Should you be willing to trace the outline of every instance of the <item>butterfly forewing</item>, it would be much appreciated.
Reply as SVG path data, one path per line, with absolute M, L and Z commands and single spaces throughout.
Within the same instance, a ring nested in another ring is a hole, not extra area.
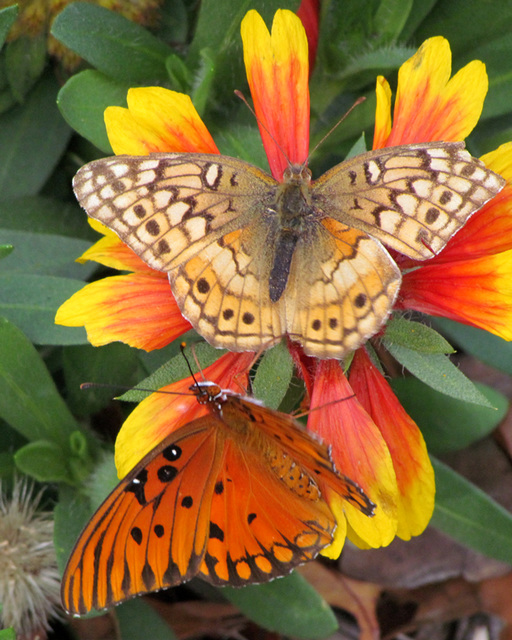
M 193 577 L 197 572 L 205 551 L 209 528 L 210 505 L 213 492 L 213 479 L 218 475 L 222 448 L 217 445 L 218 434 L 210 416 L 195 421 L 177 431 L 149 454 L 125 477 L 99 508 L 86 526 L 73 550 L 64 573 L 62 584 L 62 598 L 65 609 L 71 614 L 84 614 L 92 608 L 101 609 L 109 607 L 135 595 L 179 584 Z M 196 500 L 189 499 L 192 494 Z
M 290 573 L 294 567 L 314 558 L 322 548 L 330 544 L 336 525 L 332 512 L 309 477 L 298 474 L 294 482 L 297 487 L 311 485 L 313 490 L 308 494 L 303 490 L 296 492 L 270 468 L 266 452 L 256 449 L 236 447 L 228 443 L 225 453 L 224 464 L 216 483 L 216 489 L 212 502 L 210 533 L 206 554 L 200 570 L 203 578 L 216 585 L 243 586 L 247 584 L 261 583 Z
M 502 177 L 487 169 L 481 161 L 472 157 L 464 148 L 464 143 L 445 143 L 413 144 L 376 150 L 353 158 L 329 170 L 313 184 L 314 200 L 329 216 L 367 232 L 391 248 L 417 260 L 425 260 L 438 253 L 473 213 L 479 209 L 502 189 L 505 183 Z

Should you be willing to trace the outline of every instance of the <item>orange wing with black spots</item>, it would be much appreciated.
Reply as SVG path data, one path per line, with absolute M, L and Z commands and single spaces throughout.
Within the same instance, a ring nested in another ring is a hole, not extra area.
M 63 575 L 62 596 L 64 607 L 69 613 L 78 615 L 112 606 L 134 596 L 177 585 L 197 575 L 214 584 L 239 586 L 267 581 L 289 573 L 294 567 L 312 559 L 332 541 L 337 522 L 320 488 L 324 482 L 353 502 L 364 512 L 371 516 L 373 505 L 357 485 L 334 471 L 327 448 L 308 434 L 291 418 L 206 382 L 194 386 L 198 401 L 209 405 L 210 414 L 180 427 L 151 452 L 122 480 L 89 521 L 74 548 Z

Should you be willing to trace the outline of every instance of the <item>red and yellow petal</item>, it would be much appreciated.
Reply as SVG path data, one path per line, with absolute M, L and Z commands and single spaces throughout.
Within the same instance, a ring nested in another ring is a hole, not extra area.
M 285 10 L 277 10 L 270 34 L 261 16 L 255 11 L 251 9 L 244 18 L 241 27 L 246 71 L 256 114 L 259 120 L 260 131 L 272 174 L 276 179 L 280 180 L 289 163 L 302 163 L 308 158 L 309 132 L 308 46 L 305 30 L 299 18 L 292 12 Z
M 376 83 L 376 104 L 375 121 L 373 149 L 377 149 L 385 147 L 390 134 L 392 126 L 391 113 L 391 106 L 392 94 L 390 86 L 386 79 L 382 76 L 378 76 Z
M 348 523 L 348 537 L 359 546 L 379 547 L 388 544 L 395 536 L 397 524 L 397 511 L 396 500 L 398 492 L 392 460 L 384 439 L 373 421 L 358 400 L 343 373 L 338 361 L 330 360 L 319 361 L 315 377 L 314 387 L 311 399 L 311 412 L 308 419 L 308 428 L 331 445 L 331 455 L 336 468 L 341 472 L 359 484 L 376 505 L 375 515 L 371 518 L 363 514 L 349 503 L 344 500 L 343 511 Z
M 190 391 L 190 386 L 195 382 L 190 376 L 164 387 L 141 402 L 128 417 L 118 435 L 115 447 L 115 461 L 119 478 L 123 477 L 147 454 L 175 430 L 201 416 L 208 414 L 208 407 L 198 403 L 196 398 Z M 235 390 L 245 389 L 248 383 L 248 371 L 254 359 L 254 353 L 227 353 L 203 371 L 205 379 L 211 380 L 223 388 L 231 388 Z
M 90 225 L 97 231 L 105 236 L 95 243 L 75 261 L 82 263 L 89 261 L 94 261 L 105 266 L 122 271 L 128 271 L 156 273 L 154 269 L 151 268 L 120 240 L 116 234 L 97 221 L 89 218 Z
M 435 498 L 435 482 L 434 473 L 423 437 L 416 424 L 405 411 L 386 380 L 372 363 L 365 349 L 361 348 L 355 353 L 350 370 L 350 384 L 362 405 L 378 427 L 390 452 L 398 484 L 399 498 L 397 502 L 398 512 L 398 522 L 397 535 L 406 540 L 423 532 L 433 513 Z
M 320 0 L 302 0 L 300 5 L 296 13 L 301 20 L 306 32 L 308 43 L 308 48 L 309 54 L 308 58 L 309 62 L 309 75 L 311 75 L 315 62 L 318 43 L 319 33 L 320 5 Z
M 465 139 L 473 129 L 480 117 L 488 87 L 488 82 L 485 66 L 481 61 L 472 61 L 451 78 L 451 53 L 448 41 L 440 36 L 427 39 L 414 56 L 404 63 L 399 70 L 397 93 L 391 132 L 387 137 L 384 130 L 376 130 L 374 148 L 406 144 L 441 140 L 446 141 L 459 141 Z M 377 111 L 383 107 L 378 105 Z M 383 121 L 381 116 L 379 126 Z
M 449 318 L 484 329 L 507 340 L 512 340 L 512 249 L 496 255 L 439 264 L 431 263 L 409 272 L 404 275 L 397 308 L 418 310 L 425 313 Z
M 153 272 L 152 274 L 142 273 L 109 277 L 89 284 L 69 298 L 58 310 L 55 320 L 56 324 L 68 326 L 84 326 L 90 343 L 94 346 L 100 346 L 111 342 L 119 341 L 148 351 L 166 346 L 192 327 L 183 317 L 173 297 L 166 275 Z
M 107 107 L 104 116 L 109 140 L 115 154 L 144 155 L 155 152 L 186 152 L 219 153 L 211 136 L 196 110 L 189 96 L 159 87 L 130 88 L 127 97 L 128 108 L 116 107 Z

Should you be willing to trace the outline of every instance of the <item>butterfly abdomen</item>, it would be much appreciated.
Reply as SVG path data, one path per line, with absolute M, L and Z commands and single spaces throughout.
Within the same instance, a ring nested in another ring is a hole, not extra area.
M 268 453 L 269 462 L 272 469 L 279 479 L 286 484 L 288 488 L 301 497 L 313 501 L 321 500 L 321 494 L 318 486 L 312 477 L 285 452 L 275 447 Z

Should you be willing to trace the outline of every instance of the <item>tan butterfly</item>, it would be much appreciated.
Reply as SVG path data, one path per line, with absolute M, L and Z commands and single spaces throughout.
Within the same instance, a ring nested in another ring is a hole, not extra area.
M 178 428 L 154 449 L 127 475 L 107 498 L 87 524 L 73 550 L 63 576 L 61 601 L 69 613 L 80 614 L 114 605 L 130 597 L 179 584 L 197 575 L 215 585 L 243 586 L 247 584 L 265 582 L 288 573 L 296 566 L 312 559 L 333 540 L 336 520 L 322 492 L 329 487 L 367 515 L 372 515 L 374 506 L 357 484 L 334 470 L 327 447 L 317 440 L 289 415 L 266 408 L 255 401 L 224 390 L 212 382 L 198 382 L 191 387 L 199 402 L 209 407 L 209 413 Z
M 174 296 L 184 316 L 210 344 L 234 351 L 254 351 L 270 346 L 286 334 L 301 343 L 307 354 L 322 358 L 341 358 L 378 331 L 390 312 L 401 283 L 400 270 L 381 243 L 411 258 L 424 261 L 439 252 L 469 217 L 502 189 L 506 181 L 469 155 L 462 143 L 434 143 L 399 146 L 365 153 L 337 165 L 314 182 L 306 166 L 289 166 L 281 184 L 257 167 L 227 156 L 187 153 L 157 153 L 142 157 L 122 156 L 93 161 L 79 170 L 74 180 L 75 194 L 87 213 L 113 230 L 131 249 L 156 270 L 167 272 Z

